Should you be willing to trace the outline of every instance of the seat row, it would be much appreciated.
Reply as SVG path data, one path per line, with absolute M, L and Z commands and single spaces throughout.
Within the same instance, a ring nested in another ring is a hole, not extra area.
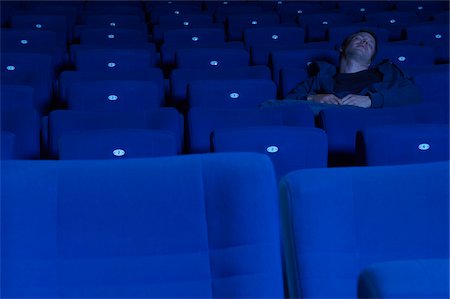
M 445 162 L 377 167 L 326 168 L 302 170 L 289 173 L 277 187 L 271 162 L 265 155 L 251 153 L 227 153 L 113 161 L 8 161 L 1 163 L 2 197 L 1 287 L 3 297 L 114 298 L 165 298 L 169 297 L 224 298 L 349 298 L 448 297 L 449 219 L 449 163 Z

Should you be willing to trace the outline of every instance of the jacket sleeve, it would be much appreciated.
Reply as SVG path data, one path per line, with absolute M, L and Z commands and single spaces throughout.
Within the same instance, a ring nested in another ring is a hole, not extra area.
M 398 106 L 417 103 L 421 102 L 421 97 L 420 92 L 416 85 L 409 79 L 407 75 L 394 64 L 390 64 L 389 66 L 386 66 L 383 72 L 386 77 L 381 83 L 374 84 L 366 94 L 371 98 L 371 107 L 376 108 Z
M 316 77 L 309 77 L 302 82 L 298 84 L 295 88 L 286 95 L 285 99 L 302 100 L 307 100 L 307 95 L 315 94 L 315 93 L 312 87 L 315 83 L 317 79 Z

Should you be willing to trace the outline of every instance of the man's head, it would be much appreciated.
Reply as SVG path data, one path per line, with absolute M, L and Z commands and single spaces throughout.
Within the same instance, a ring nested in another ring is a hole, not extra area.
M 374 33 L 366 30 L 361 30 L 348 36 L 343 42 L 340 49 L 341 54 L 340 59 L 354 60 L 362 64 L 366 64 L 369 66 L 377 52 L 377 42 L 376 37 Z

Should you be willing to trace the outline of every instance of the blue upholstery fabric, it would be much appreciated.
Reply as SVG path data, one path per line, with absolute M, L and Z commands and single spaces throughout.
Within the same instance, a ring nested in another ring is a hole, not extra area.
M 374 65 L 380 62 L 385 59 L 389 59 L 390 61 L 398 66 L 405 72 L 412 75 L 418 72 L 414 70 L 420 67 L 432 67 L 434 64 L 436 55 L 434 49 L 430 47 L 426 46 L 412 45 L 406 44 L 396 45 L 392 45 L 387 43 L 380 45 L 376 56 L 373 62 Z
M 8 111 L 20 109 L 37 109 L 37 108 L 34 102 L 34 89 L 30 86 L 26 85 L 10 84 L 1 84 L 0 88 L 1 108 L 2 111 Z
M 123 297 L 168 298 L 172 297 L 221 298 L 257 297 L 276 298 L 283 297 L 276 185 L 272 166 L 268 158 L 258 154 L 229 154 L 194 155 L 167 158 L 131 159 L 120 161 L 39 161 L 5 162 L 2 166 L 2 281 L 2 295 L 6 297 Z
M 210 151 L 210 136 L 213 131 L 217 129 L 228 128 L 236 128 L 260 126 L 271 126 L 314 127 L 314 116 L 312 110 L 306 105 L 294 105 L 296 106 L 284 107 L 250 108 L 243 109 L 197 108 L 192 108 L 189 112 L 188 116 L 189 144 L 190 151 L 195 152 L 206 152 Z
M 211 48 L 207 49 L 199 48 L 194 49 L 182 49 L 176 52 L 176 64 L 178 68 L 210 69 L 212 70 L 221 69 L 228 69 L 249 66 L 250 60 L 249 52 L 243 49 L 221 48 Z
M 262 28 L 270 26 L 275 26 L 280 23 L 280 19 L 278 15 L 274 12 L 261 12 L 257 13 L 241 13 L 234 15 L 230 15 L 227 19 L 226 25 L 227 31 L 228 40 L 233 41 L 243 41 L 243 34 L 246 29 L 253 28 Z
M 15 135 L 15 157 L 18 159 L 40 159 L 40 136 L 41 126 L 39 113 L 33 109 L 22 109 L 20 110 L 16 110 L 10 111 L 6 110 L 1 112 L 1 131 L 9 131 Z
M 327 33 L 330 28 L 337 26 L 342 26 L 351 24 L 351 19 L 346 15 L 341 13 L 331 12 L 327 12 L 325 13 L 303 14 L 298 16 L 297 21 L 301 27 L 305 29 L 305 37 L 307 42 L 327 41 Z
M 377 263 L 366 267 L 359 276 L 358 287 L 358 298 L 449 298 L 449 259 L 431 259 L 429 260 L 412 260 Z
M 390 30 L 389 31 L 389 41 L 396 41 L 404 39 L 404 29 L 418 22 L 418 16 L 414 12 L 396 11 L 384 11 L 380 12 L 370 13 L 365 16 L 366 23 L 372 26 L 376 26 Z
M 68 109 L 82 111 L 147 111 L 161 107 L 163 104 L 160 98 L 160 91 L 156 83 L 152 82 L 138 81 L 105 80 L 103 81 L 74 83 L 67 87 L 67 97 Z
M 252 127 L 234 128 L 218 129 L 213 132 L 211 138 L 212 147 L 214 152 L 237 152 L 241 151 L 258 152 L 268 155 L 274 165 L 275 171 L 278 178 L 292 171 L 304 168 L 326 167 L 328 151 L 327 137 L 324 131 L 316 128 L 300 127 L 272 126 L 274 127 L 262 126 L 260 127 Z
M 15 136 L 12 132 L 2 130 L 1 133 L 1 141 L 0 146 L 1 144 L 0 156 L 1 154 L 0 159 L 3 160 L 11 159 L 15 158 Z
M 177 138 L 177 149 L 181 151 L 184 132 L 184 125 L 183 116 L 173 108 L 160 108 L 147 112 L 96 112 L 68 111 L 60 110 L 51 112 L 49 116 L 49 151 L 52 156 L 56 156 L 58 152 L 58 147 L 59 139 L 63 134 L 73 132 L 78 132 L 94 130 L 115 129 L 146 129 L 167 130 L 173 132 Z
M 136 158 L 154 157 L 163 156 L 171 156 L 177 154 L 179 142 L 178 137 L 172 131 L 133 129 L 112 129 L 108 130 L 96 130 L 63 134 L 59 140 L 59 153 L 58 158 L 61 160 L 72 159 L 113 159 Z
M 358 132 L 356 142 L 356 150 L 357 160 L 364 165 L 372 166 L 377 165 L 404 164 L 431 162 L 449 160 L 449 128 L 448 124 L 409 124 L 405 125 L 377 126 L 370 127 Z
M 377 262 L 414 259 L 449 259 L 449 162 L 441 162 L 393 166 L 308 169 L 292 172 L 282 179 L 280 189 L 283 208 L 282 214 L 285 221 L 283 239 L 289 242 L 285 244 L 291 296 L 307 298 L 357 298 L 357 277 L 363 268 Z
M 188 87 L 188 99 L 190 107 L 221 108 L 256 108 L 264 101 L 276 98 L 277 87 L 271 80 L 265 79 L 250 79 L 228 80 L 223 79 L 221 80 L 198 80 L 191 83 Z
M 108 46 L 112 46 L 116 45 L 134 43 L 136 44 L 141 43 L 145 43 L 148 41 L 147 37 L 147 33 L 143 31 L 134 29 L 126 29 L 104 28 L 86 28 L 80 32 L 80 42 L 83 44 L 87 44 Z
M 420 91 L 424 102 L 436 103 L 440 106 L 442 111 L 446 114 L 446 119 L 448 123 L 449 119 L 449 93 L 450 95 L 449 89 L 441 87 L 449 82 L 449 72 L 448 67 L 446 70 L 438 72 L 432 72 L 426 73 L 416 74 L 413 79 Z
M 188 29 L 183 29 L 169 30 L 164 33 L 164 37 L 163 39 L 164 43 L 178 43 L 176 44 L 185 43 L 196 43 L 194 44 L 202 43 L 206 43 L 225 42 L 225 33 L 223 28 L 190 28 Z

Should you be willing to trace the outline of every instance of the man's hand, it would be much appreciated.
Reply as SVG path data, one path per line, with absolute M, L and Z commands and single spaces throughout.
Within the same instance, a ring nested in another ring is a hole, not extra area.
M 308 95 L 307 98 L 308 101 L 314 101 L 320 103 L 331 104 L 340 105 L 341 103 L 341 99 L 340 99 L 333 94 L 318 94 L 314 95 Z
M 371 107 L 371 100 L 369 96 L 363 96 L 359 95 L 349 94 L 340 100 L 341 105 L 349 105 L 356 106 L 364 108 L 368 108 Z

